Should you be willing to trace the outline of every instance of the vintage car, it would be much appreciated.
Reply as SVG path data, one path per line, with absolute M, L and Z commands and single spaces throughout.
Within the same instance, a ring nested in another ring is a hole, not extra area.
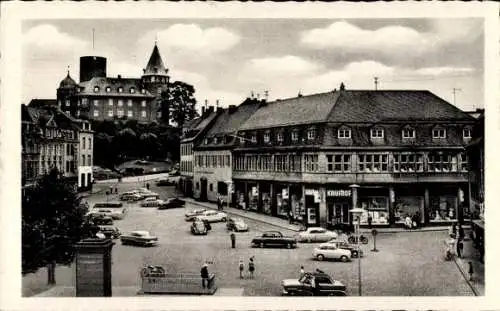
M 103 214 L 99 214 L 89 213 L 87 216 L 87 220 L 88 222 L 98 226 L 101 225 L 113 225 L 113 218 L 109 217 L 111 216 L 106 216 Z
M 170 186 L 176 184 L 173 181 L 167 178 L 165 179 L 161 179 L 156 182 L 156 186 Z
M 306 273 L 299 279 L 286 279 L 281 282 L 281 291 L 282 295 L 297 296 L 346 296 L 346 286 L 339 281 L 333 279 L 327 274 L 323 272 L 315 272 L 311 273 Z
M 98 203 L 94 204 L 93 208 L 91 211 L 92 214 L 108 216 L 114 219 L 115 220 L 120 220 L 124 218 L 127 212 L 127 210 L 123 205 L 121 202 L 107 202 L 105 203 Z
M 244 221 L 243 219 L 239 218 L 232 218 L 232 217 L 227 220 L 226 226 L 228 230 L 238 232 L 244 231 L 248 231 L 249 230 L 248 226 Z
M 314 259 L 321 261 L 327 259 L 339 260 L 343 262 L 351 261 L 351 251 L 349 250 L 343 249 L 332 243 L 327 243 L 329 244 L 324 244 L 314 249 L 312 255 Z
M 106 238 L 110 238 L 115 239 L 119 237 L 120 236 L 120 232 L 118 228 L 111 225 L 100 225 L 99 227 L 98 225 L 98 230 L 102 233 L 103 233 Z
M 195 235 L 205 235 L 208 233 L 208 229 L 206 226 L 205 222 L 197 219 L 196 220 L 192 222 L 190 229 L 192 234 Z
M 351 257 L 353 258 L 357 258 L 358 256 L 358 247 L 356 244 L 352 244 L 341 241 L 335 239 L 324 243 L 320 244 L 320 247 L 326 245 L 333 245 L 339 248 L 349 250 L 351 253 Z M 363 257 L 363 251 L 359 249 L 361 257 Z
M 195 210 L 188 212 L 185 215 L 185 220 L 188 221 L 193 221 L 196 217 L 200 215 L 206 211 L 208 210 L 204 209 L 195 209 Z
M 133 202 L 138 201 L 142 199 L 142 196 L 138 193 L 134 191 L 130 191 L 132 192 L 128 192 L 122 193 L 119 197 L 119 199 L 122 201 L 126 201 Z
M 261 248 L 269 246 L 278 247 L 294 248 L 297 246 L 297 242 L 294 237 L 290 237 L 284 236 L 281 232 L 277 231 L 266 231 L 262 235 L 254 237 L 251 242 L 252 246 L 256 247 L 257 246 L 261 247 Z
M 161 204 L 158 207 L 159 210 L 175 208 L 180 208 L 185 206 L 185 201 L 181 199 L 177 198 L 169 198 Z
M 300 242 L 325 242 L 329 241 L 338 237 L 338 235 L 336 232 L 327 230 L 323 228 L 319 227 L 311 227 L 304 230 L 306 231 L 299 232 L 297 239 Z
M 133 231 L 121 235 L 120 238 L 122 244 L 125 245 L 151 246 L 154 246 L 158 244 L 158 239 L 156 236 L 152 236 L 148 231 Z
M 140 193 L 140 197 L 141 195 L 142 199 L 146 199 L 150 198 L 155 199 L 159 199 L 160 197 L 161 196 L 157 193 L 153 192 L 142 192 L 144 193 Z
M 158 207 L 165 203 L 165 201 L 163 200 L 152 198 L 147 198 L 140 204 L 142 208 L 143 207 Z
M 207 210 L 199 215 L 195 216 L 201 220 L 205 220 L 211 223 L 214 222 L 224 222 L 226 221 L 228 217 L 226 213 L 212 210 Z

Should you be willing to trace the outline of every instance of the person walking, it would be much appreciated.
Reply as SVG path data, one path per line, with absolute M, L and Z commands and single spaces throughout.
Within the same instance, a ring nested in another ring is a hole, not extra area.
M 290 209 L 288 213 L 289 224 L 292 224 L 293 222 L 293 213 L 291 209 Z
M 236 238 L 236 236 L 233 231 L 230 235 L 231 243 L 231 247 L 234 248 L 235 248 Z
M 202 285 L 203 289 L 207 288 L 208 286 L 209 273 L 208 270 L 208 264 L 206 263 L 204 263 L 200 271 L 201 276 L 202 280 Z
M 465 237 L 464 229 L 460 223 L 458 226 L 458 238 L 459 240 L 463 240 Z
M 216 198 L 217 204 L 217 208 L 219 212 L 221 210 L 221 206 L 220 195 L 221 194 L 217 193 L 217 200 Z
M 372 228 L 372 221 L 373 219 L 371 215 L 368 215 L 368 225 L 371 230 Z
M 468 271 L 469 277 L 469 281 L 472 281 L 473 280 L 473 276 L 474 272 L 473 266 L 471 261 L 468 262 L 469 267 Z
M 254 277 L 255 265 L 254 261 L 254 257 L 252 257 L 254 256 L 250 257 L 248 267 L 249 272 L 249 276 L 252 280 Z
M 240 259 L 239 262 L 238 267 L 239 265 L 239 273 L 240 279 L 243 279 L 244 263 L 242 259 Z
M 463 258 L 463 249 L 464 245 L 463 244 L 463 240 L 459 239 L 457 241 L 457 255 L 459 258 Z
M 303 266 L 301 266 L 299 272 L 299 279 L 300 279 L 305 275 L 305 271 Z

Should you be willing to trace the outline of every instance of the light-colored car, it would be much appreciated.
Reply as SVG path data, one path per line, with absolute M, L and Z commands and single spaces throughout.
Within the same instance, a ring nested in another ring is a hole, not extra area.
M 152 198 L 148 198 L 143 202 L 141 203 L 141 207 L 158 207 L 165 203 L 165 201 L 163 200 Z
M 205 220 L 209 222 L 224 222 L 226 221 L 228 217 L 226 213 L 222 212 L 215 211 L 211 210 L 208 210 L 197 216 L 197 218 L 201 220 Z
M 338 234 L 336 232 L 327 230 L 323 228 L 319 227 L 311 227 L 306 230 L 299 233 L 297 239 L 300 242 L 326 242 L 338 238 Z
M 196 209 L 191 211 L 190 211 L 185 214 L 185 220 L 188 221 L 192 221 L 198 216 L 202 214 L 206 211 L 208 210 L 204 209 Z
M 122 244 L 125 245 L 129 244 L 129 245 L 152 246 L 154 246 L 158 244 L 158 239 L 157 237 L 152 235 L 147 231 L 133 231 L 121 235 L 120 238 Z
M 244 221 L 243 219 L 239 218 L 229 218 L 226 224 L 227 229 L 231 231 L 241 232 L 242 231 L 247 231 L 249 230 L 248 226 Z
M 330 243 L 328 244 L 324 244 L 314 249 L 312 254 L 314 259 L 321 260 L 328 259 L 339 260 L 343 262 L 351 261 L 351 251 L 337 247 L 334 243 Z

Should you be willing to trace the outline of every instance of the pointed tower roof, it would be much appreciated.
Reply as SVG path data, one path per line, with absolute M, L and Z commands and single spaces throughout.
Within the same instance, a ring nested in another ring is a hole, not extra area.
M 155 42 L 155 45 L 149 60 L 145 69 L 144 70 L 143 76 L 154 75 L 166 76 L 168 72 L 168 69 L 166 69 L 162 60 L 157 44 Z
M 75 81 L 70 77 L 70 74 L 68 70 L 67 75 L 60 83 L 59 88 L 72 88 L 76 86 L 77 85 Z

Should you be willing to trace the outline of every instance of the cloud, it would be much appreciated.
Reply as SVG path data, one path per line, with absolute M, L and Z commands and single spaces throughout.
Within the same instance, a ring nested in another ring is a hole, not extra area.
M 458 75 L 469 74 L 474 72 L 475 70 L 473 68 L 463 67 L 427 67 L 425 68 L 421 68 L 413 72 L 418 75 L 433 76 L 437 76 Z
M 199 26 L 195 24 L 174 24 L 168 28 L 157 32 L 157 37 L 159 42 L 162 46 L 166 46 L 184 50 L 188 50 L 206 54 L 222 52 L 230 49 L 240 42 L 240 37 L 236 34 L 226 29 L 219 27 L 209 28 L 203 29 Z
M 59 55 L 78 54 L 87 49 L 88 43 L 80 39 L 59 31 L 55 26 L 47 24 L 41 24 L 30 29 L 23 35 L 23 43 L 28 50 L 35 55 L 42 55 L 40 54 L 49 55 L 52 59 Z
M 244 67 L 244 71 L 261 75 L 284 76 L 284 77 L 292 75 L 294 76 L 307 74 L 311 74 L 321 67 L 317 64 L 309 61 L 297 56 L 287 55 L 280 57 L 257 58 L 247 61 Z

